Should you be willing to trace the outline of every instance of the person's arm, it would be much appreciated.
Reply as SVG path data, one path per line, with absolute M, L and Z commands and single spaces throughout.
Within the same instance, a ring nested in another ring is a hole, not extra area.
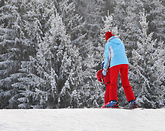
M 111 59 L 110 56 L 111 58 L 111 46 L 108 44 L 105 45 L 104 57 L 105 55 L 104 63 L 105 61 L 103 69 L 106 70 L 109 68 Z
M 105 46 L 104 55 L 105 59 L 104 57 L 104 64 L 102 73 L 105 77 L 106 76 L 107 70 L 109 66 L 109 44 L 106 44 Z

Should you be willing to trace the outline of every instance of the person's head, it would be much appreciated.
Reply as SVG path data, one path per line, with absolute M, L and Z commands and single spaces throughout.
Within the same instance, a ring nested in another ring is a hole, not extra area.
M 105 36 L 106 42 L 110 37 L 115 36 L 111 33 L 113 32 L 108 31 L 105 33 Z

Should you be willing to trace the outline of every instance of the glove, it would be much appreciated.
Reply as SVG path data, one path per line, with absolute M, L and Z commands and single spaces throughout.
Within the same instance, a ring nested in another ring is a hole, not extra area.
M 102 65 L 102 70 L 104 68 L 104 64 L 105 62 L 103 60 Z
M 106 76 L 107 72 L 108 71 L 104 70 L 102 72 L 103 76 Z

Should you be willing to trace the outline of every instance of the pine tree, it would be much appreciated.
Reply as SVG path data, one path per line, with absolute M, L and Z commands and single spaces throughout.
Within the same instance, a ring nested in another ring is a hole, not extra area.
M 125 40 L 124 38 L 124 42 L 129 49 L 135 49 L 136 47 L 136 43 L 138 40 L 140 32 L 140 27 L 139 18 L 140 20 L 139 16 L 143 11 L 143 3 L 139 0 L 131 0 L 129 1 L 128 2 L 128 7 L 126 9 L 127 16 L 125 18 L 124 24 L 125 28 L 125 32 L 127 33 L 123 33 Z
M 164 11 L 165 7 L 164 7 L 162 2 L 159 0 L 136 0 L 130 1 L 126 0 L 122 1 L 118 0 L 117 2 L 116 0 L 116 5 L 114 11 L 114 20 L 117 25 L 118 25 L 119 29 L 119 33 L 121 34 L 121 38 L 124 39 L 128 39 L 125 41 L 131 43 L 131 47 L 132 45 L 136 47 L 136 40 L 138 40 L 139 30 L 140 26 L 139 25 L 139 14 L 143 11 L 143 7 L 145 9 L 147 16 L 147 20 L 149 23 L 149 27 L 147 32 L 148 34 L 152 32 L 154 32 L 153 37 L 154 39 L 161 40 L 161 39 L 164 40 L 164 32 L 163 34 L 164 28 Z M 130 31 L 135 31 L 131 33 Z M 137 33 L 137 37 L 136 34 L 133 33 Z M 127 36 L 128 34 L 128 38 Z M 123 36 L 124 35 L 126 36 Z M 131 40 L 133 41 L 130 41 Z
M 68 17 L 67 12 L 69 15 L 68 9 L 70 12 L 69 18 L 66 19 L 64 18 L 64 22 L 67 26 L 69 33 L 69 29 L 73 29 L 75 30 L 71 33 L 71 36 L 75 34 L 76 34 L 76 30 L 83 27 L 75 22 L 77 22 L 81 23 L 81 18 L 76 15 L 72 18 L 71 18 L 74 13 L 71 13 L 71 9 L 73 9 L 74 8 L 73 3 L 68 4 L 69 2 L 70 1 L 62 2 L 58 3 L 54 2 L 54 5 L 58 7 L 58 8 L 53 7 L 52 2 L 51 0 L 46 2 L 41 2 L 31 1 L 25 8 L 23 4 L 22 6 L 27 10 L 27 14 L 22 14 L 26 20 L 25 23 L 25 34 L 26 36 L 30 41 L 31 42 L 35 44 L 34 49 L 38 45 L 39 49 L 37 53 L 36 52 L 37 56 L 36 58 L 33 52 L 32 56 L 30 61 L 22 61 L 22 69 L 20 70 L 25 76 L 22 78 L 20 78 L 21 83 L 20 81 L 21 88 L 18 83 L 13 84 L 13 88 L 14 87 L 19 89 L 21 93 L 20 92 L 21 97 L 17 100 L 20 101 L 19 108 L 43 108 L 47 106 L 54 107 L 52 108 L 57 107 L 57 97 L 63 97 L 61 96 L 60 95 L 60 90 L 62 90 L 64 84 L 61 84 L 64 78 L 62 77 L 69 75 L 69 80 L 71 87 L 75 87 L 70 91 L 75 90 L 79 93 L 78 89 L 74 89 L 82 80 L 82 76 L 80 70 L 82 69 L 81 66 L 81 59 L 79 56 L 78 50 L 74 47 L 68 47 L 66 48 L 70 48 L 70 55 L 74 55 L 73 56 L 68 58 L 67 53 L 63 56 L 63 52 L 59 49 L 59 54 L 56 55 L 60 58 L 56 59 L 55 57 L 54 59 L 52 54 L 48 54 L 46 57 L 52 58 L 55 62 L 51 63 L 49 66 L 48 70 L 52 72 L 54 72 L 54 78 L 53 75 L 50 79 L 55 82 L 53 82 L 50 87 L 53 86 L 52 90 L 48 92 L 50 93 L 43 92 L 42 101 L 38 96 L 42 95 L 42 91 L 36 90 L 39 92 L 36 96 L 35 93 L 35 84 L 36 82 L 38 86 L 45 85 L 45 81 L 38 76 L 37 72 L 41 72 L 38 70 L 38 66 L 41 66 L 41 64 L 45 65 L 45 63 L 43 62 L 39 64 L 38 61 L 43 61 L 42 57 L 46 55 L 43 53 L 42 48 L 46 49 L 50 47 L 45 46 L 48 41 L 50 41 L 54 44 L 53 38 L 54 37 L 50 38 L 50 31 L 54 32 L 52 31 L 55 29 L 50 29 L 51 25 L 51 19 L 54 19 L 54 17 L 50 18 L 50 14 L 54 14 L 54 12 L 59 11 L 62 17 Z M 78 62 L 74 62 L 73 64 L 78 65 L 80 65 L 75 68 L 75 67 L 69 69 L 69 71 L 66 70 L 65 73 L 62 69 L 64 65 L 67 66 L 67 64 L 61 65 L 60 69 L 56 68 L 52 68 L 50 69 L 51 66 L 55 67 L 59 66 L 62 57 L 64 58 L 66 62 L 70 63 L 71 62 L 66 61 L 67 59 L 70 60 L 75 61 L 76 58 Z M 32 78 L 33 78 L 35 82 L 30 82 L 28 81 Z M 62 70 L 62 74 L 58 74 L 59 76 L 55 73 L 57 73 L 61 72 L 58 70 Z M 46 102 L 43 101 L 43 98 L 47 98 Z M 73 38 L 74 43 L 79 40 L 74 40 L 76 38 Z M 70 27 L 71 24 L 77 24 L 78 25 L 71 26 Z M 41 58 L 39 60 L 38 55 L 39 53 Z M 36 81 L 43 81 L 40 84 Z M 57 38 L 57 43 L 61 42 Z M 70 9 L 67 5 L 68 5 L 73 8 Z M 80 30 L 79 36 L 81 36 L 81 32 Z M 84 37 L 82 34 L 82 38 L 78 39 L 80 40 Z M 56 93 L 51 93 L 53 92 L 54 89 Z M 57 85 L 59 90 L 56 89 Z M 37 100 L 42 102 L 38 103 Z M 58 76 L 58 78 L 60 80 L 56 80 Z M 44 44 L 39 44 L 40 43 L 46 43 Z M 43 38 L 45 40 L 42 42 Z M 59 48 L 63 48 L 64 47 L 59 47 Z M 71 40 L 67 40 L 68 42 Z M 53 49 L 49 50 L 53 51 Z M 70 72 L 69 74 L 66 72 Z M 54 104 L 54 106 L 55 107 L 51 105 Z M 69 20 L 72 19 L 72 21 Z M 68 23 L 70 22 L 70 25 Z M 58 26 L 61 27 L 61 25 Z M 29 58 L 29 56 L 26 57 Z M 60 104 L 59 107 L 61 107 Z M 46 7 L 48 8 L 43 8 Z M 40 46 L 42 45 L 43 47 Z M 30 71 L 30 76 L 29 74 Z M 30 87 L 28 86 L 31 85 Z
M 101 69 L 101 66 L 98 66 L 100 62 L 100 58 L 102 58 L 102 55 L 101 57 L 97 57 L 99 58 L 97 62 L 95 56 L 99 56 L 100 51 L 99 49 L 97 53 L 96 50 L 94 53 L 90 52 L 87 58 L 82 62 L 84 67 L 87 69 L 84 69 L 82 76 L 83 76 L 83 82 L 81 82 L 80 91 L 81 97 L 82 95 L 80 102 L 83 103 L 83 107 L 101 107 L 104 101 L 103 99 L 103 95 L 104 91 L 103 92 L 103 87 L 98 81 L 96 78 L 96 75 L 97 71 Z M 99 55 L 96 54 L 98 53 Z
M 165 31 L 164 33 L 165 27 L 165 16 L 164 18 L 165 14 L 165 6 L 163 6 L 163 4 L 161 0 L 143 0 L 144 2 L 144 7 L 146 11 L 147 15 L 147 20 L 149 23 L 149 28 L 147 33 L 155 32 L 153 34 L 153 38 L 159 40 L 157 41 L 162 41 L 160 40 L 164 41 L 165 39 Z
M 35 70 L 34 65 L 31 61 L 29 62 L 29 56 L 34 56 L 35 58 L 38 45 L 40 43 L 43 41 L 43 37 L 45 36 L 45 32 L 49 29 L 48 26 L 48 19 L 52 13 L 52 8 L 51 10 L 52 4 L 51 6 L 50 1 L 42 2 L 44 1 L 34 1 L 36 0 L 28 2 L 28 1 L 17 2 L 13 1 L 18 6 L 18 10 L 20 15 L 23 20 L 23 22 L 22 22 L 24 25 L 22 30 L 21 31 L 23 32 L 24 36 L 22 39 L 23 42 L 24 40 L 24 44 L 26 48 L 27 49 L 22 49 L 25 55 L 25 59 L 24 59 L 20 62 L 20 66 L 22 61 L 22 66 L 23 70 L 25 67 L 29 70 Z M 18 90 L 20 90 L 21 93 L 18 94 L 19 98 L 17 104 L 15 105 L 19 105 L 19 108 L 28 108 L 31 106 L 27 104 L 18 104 L 21 103 L 25 101 L 26 101 L 25 103 L 27 103 L 26 99 L 26 96 L 23 100 L 23 96 L 27 93 L 23 93 L 24 87 L 22 90 L 22 84 L 20 87 L 18 83 L 17 82 L 19 81 L 15 81 L 15 83 L 11 85 Z M 25 74 L 19 71 L 19 73 L 17 73 L 17 76 L 22 78 L 21 74 L 22 75 L 25 76 Z M 30 62 L 31 67 L 27 67 L 27 64 L 28 66 Z M 32 97 L 33 93 L 28 96 Z M 26 84 L 28 83 L 26 82 L 25 82 Z M 29 103 L 31 102 L 32 104 L 31 100 Z M 35 103 L 34 101 L 33 105 Z
M 137 45 L 138 37 L 139 39 L 140 31 L 139 15 L 142 11 L 143 13 L 143 2 L 142 4 L 141 0 L 130 0 L 126 1 L 122 1 L 120 4 L 118 0 L 118 5 L 116 6 L 115 13 L 117 13 L 116 11 L 120 10 L 119 13 L 119 14 L 113 16 L 118 17 L 115 19 L 120 21 L 115 21 L 119 27 L 119 33 L 121 38 L 125 45 L 127 49 L 127 55 L 129 59 L 130 64 L 131 62 L 131 58 L 130 60 L 132 53 L 131 55 L 131 50 L 134 49 L 136 49 Z M 121 7 L 123 8 L 120 8 Z
M 83 27 L 82 31 L 86 33 L 85 41 L 83 41 L 83 45 L 81 46 L 80 53 L 81 53 L 83 58 L 86 58 L 88 52 L 93 52 L 88 48 L 89 44 L 93 44 L 90 46 L 93 46 L 93 50 L 96 47 L 98 47 L 98 43 L 100 43 L 99 34 L 102 22 L 102 17 L 100 17 L 104 12 L 104 10 L 102 10 L 102 6 L 106 3 L 104 1 L 94 0 L 78 0 L 79 1 L 75 2 L 76 4 L 76 11 L 82 16 L 85 23 L 84 27 Z
M 85 39 L 81 42 L 82 46 L 80 48 L 80 55 L 81 53 L 83 59 L 82 63 L 83 67 L 83 73 L 82 71 L 83 77 L 83 81 L 81 82 L 81 86 L 79 86 L 80 90 L 80 92 L 78 92 L 78 97 L 80 93 L 80 97 L 81 95 L 80 103 L 84 103 L 82 105 L 82 107 L 92 107 L 100 105 L 100 107 L 103 101 L 98 104 L 98 97 L 101 96 L 101 98 L 104 98 L 100 95 L 102 95 L 101 88 L 95 83 L 97 83 L 96 74 L 97 70 L 101 68 L 100 67 L 99 64 L 102 58 L 101 53 L 102 49 L 103 51 L 103 47 L 101 44 L 100 40 L 99 35 L 102 19 L 101 15 L 104 12 L 101 7 L 106 3 L 104 1 L 92 0 L 89 1 L 85 0 L 86 1 L 78 0 L 80 1 L 75 1 L 76 9 L 76 10 L 79 14 L 79 15 L 83 16 L 83 20 L 85 21 L 85 25 L 82 31 L 86 33 Z M 95 97 L 95 93 L 96 95 L 98 91 L 100 94 L 99 96 Z
M 3 5 L 1 6 L 0 11 L 1 18 L 0 20 L 1 36 L 0 53 L 1 51 L 0 58 L 0 71 L 1 69 L 0 76 L 1 77 L 0 84 L 1 82 L 0 87 L 2 92 L 1 97 L 1 108 L 17 108 L 18 89 L 10 86 L 18 79 L 19 75 L 17 74 L 19 71 L 21 63 L 21 60 L 25 60 L 28 50 L 27 46 L 30 44 L 27 44 L 27 39 L 25 39 L 25 35 L 23 31 L 23 21 L 21 16 L 19 12 L 19 6 L 20 5 L 15 2 L 11 1 L 2 1 Z
M 125 30 L 124 22 L 125 20 L 126 15 L 127 17 L 126 13 L 126 9 L 128 5 L 127 5 L 125 0 L 120 0 L 116 1 L 116 4 L 114 8 L 114 14 L 113 12 L 114 18 L 114 23 L 118 26 L 119 30 L 119 34 L 121 35 L 121 39 L 123 39 L 122 32 L 126 31 Z
M 63 0 L 59 2 L 55 2 L 57 3 L 55 4 L 58 11 L 58 12 L 62 18 L 63 21 L 65 26 L 66 26 L 66 30 L 67 34 L 69 34 L 71 36 L 71 40 L 72 44 L 77 45 L 79 47 L 81 47 L 83 42 L 82 42 L 86 35 L 83 31 L 84 26 L 85 28 L 85 23 L 82 16 L 79 15 L 76 10 L 76 5 L 75 3 L 70 1 L 71 0 Z
M 131 58 L 132 56 L 131 50 L 137 48 L 137 42 L 139 39 L 140 31 L 141 29 L 139 21 L 140 19 L 140 15 L 143 11 L 143 2 L 140 0 L 136 0 L 120 1 L 121 0 L 117 1 L 117 4 L 115 8 L 114 16 L 115 24 L 117 24 L 118 28 L 119 28 L 119 32 L 121 40 L 123 41 L 127 49 L 127 54 L 130 63 L 132 62 Z
M 27 62 L 23 63 L 21 71 L 27 74 L 24 78 L 19 79 L 23 85 L 23 89 L 21 94 L 23 95 L 21 99 L 24 98 L 23 100 L 26 98 L 26 101 L 22 101 L 23 103 L 18 106 L 21 108 L 55 108 L 60 107 L 60 108 L 69 106 L 70 104 L 71 96 L 66 95 L 71 94 L 71 93 L 79 83 L 80 79 L 81 79 L 81 75 L 79 75 L 79 70 L 81 70 L 81 59 L 76 48 L 71 45 L 70 37 L 66 34 L 66 30 L 64 25 L 62 19 L 56 11 L 55 7 L 55 9 L 51 16 L 49 20 L 50 29 L 45 35 L 43 42 L 38 45 L 38 49 L 36 57 L 31 57 L 30 65 L 34 66 L 27 66 Z M 69 101 L 64 101 L 66 97 L 70 97 Z
M 148 22 L 147 24 L 146 19 L 146 15 L 142 14 L 141 15 L 141 19 L 140 23 L 142 28 L 140 40 L 137 42 L 137 46 L 138 46 L 137 50 L 133 50 L 133 58 L 132 56 L 133 62 L 133 68 L 131 77 L 133 81 L 133 85 L 137 99 L 137 104 L 146 108 L 157 108 L 165 105 L 163 104 L 164 98 L 163 96 L 164 92 L 164 83 L 163 81 L 164 77 L 164 73 L 162 72 L 164 69 L 164 60 L 165 56 L 163 52 L 163 43 L 159 42 L 157 44 L 156 40 L 152 40 L 152 37 L 153 33 L 147 35 Z M 159 44 L 159 46 L 156 45 Z

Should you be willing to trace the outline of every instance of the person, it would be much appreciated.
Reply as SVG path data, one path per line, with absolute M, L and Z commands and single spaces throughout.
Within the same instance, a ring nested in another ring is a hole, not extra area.
M 97 77 L 98 81 L 103 83 L 106 87 L 105 89 L 104 100 L 104 106 L 103 104 L 102 108 L 105 108 L 106 105 L 109 101 L 109 92 L 110 78 L 110 74 L 109 76 L 110 72 L 110 67 L 107 71 L 107 75 L 106 76 L 102 76 L 104 75 L 102 74 L 104 62 L 102 64 L 102 69 L 100 69 L 97 73 Z
M 109 108 L 113 108 L 118 107 L 117 90 L 117 81 L 119 72 L 120 72 L 121 80 L 127 100 L 129 103 L 129 108 L 136 108 L 135 97 L 132 88 L 129 83 L 128 75 L 129 65 L 127 57 L 125 51 L 125 47 L 121 40 L 117 37 L 112 34 L 112 32 L 108 31 L 107 31 L 105 35 L 105 38 L 107 42 L 105 45 L 104 56 L 104 64 L 102 73 L 104 77 L 105 76 L 108 75 L 107 72 L 107 71 L 110 66 L 110 76 L 109 95 L 109 101 L 106 105 L 105 107 Z

